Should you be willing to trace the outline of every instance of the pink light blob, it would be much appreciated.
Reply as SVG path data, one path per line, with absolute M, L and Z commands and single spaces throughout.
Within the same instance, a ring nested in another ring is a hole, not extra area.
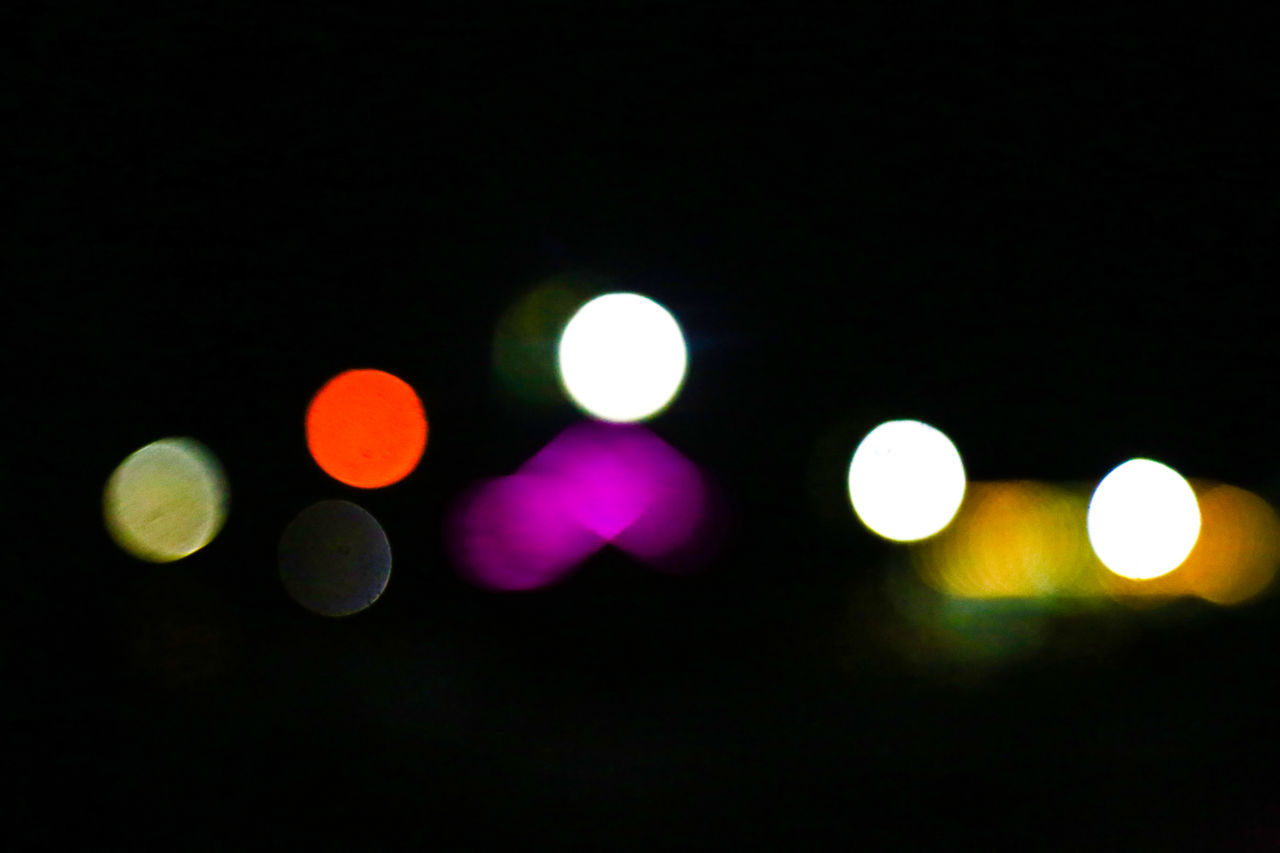
M 556 582 L 603 545 L 612 544 L 656 568 L 671 570 L 686 567 L 689 554 L 697 550 L 709 512 L 709 491 L 699 468 L 644 427 L 588 421 L 569 427 L 522 466 L 517 475 L 488 481 L 469 493 L 454 516 L 451 527 L 455 558 L 468 578 L 490 588 L 506 590 L 530 589 Z
M 555 583 L 604 544 L 603 540 L 574 520 L 566 508 L 562 485 L 552 478 L 519 474 L 483 482 L 464 495 L 449 525 L 449 542 L 454 560 L 468 579 L 480 586 L 503 591 L 530 590 Z
M 706 490 L 701 473 L 694 464 L 644 427 L 589 421 L 568 428 L 528 462 L 521 470 L 552 476 L 564 484 L 568 508 L 576 520 L 616 546 L 644 561 L 658 560 L 686 543 L 697 532 L 704 515 Z

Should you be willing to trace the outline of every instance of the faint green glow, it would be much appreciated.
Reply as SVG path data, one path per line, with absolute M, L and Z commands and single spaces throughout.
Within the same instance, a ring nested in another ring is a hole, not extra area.
M 934 535 L 947 526 L 959 508 L 965 493 L 966 477 L 960 455 L 948 437 L 936 428 L 915 420 L 899 420 L 882 423 L 865 437 L 855 451 L 848 471 L 848 489 L 853 507 L 860 520 L 872 531 L 885 538 L 897 541 L 914 541 Z
M 907 663 L 929 670 L 939 667 L 953 677 L 980 676 L 990 668 L 1028 659 L 1043 649 L 1049 636 L 1050 615 L 1036 599 L 1002 598 L 964 599 L 943 594 L 921 582 L 917 575 L 903 566 L 895 566 L 885 576 L 883 592 L 895 615 L 885 621 L 883 638 L 887 646 L 895 650 Z
M 1138 580 L 1152 579 L 1172 571 L 1187 559 L 1200 533 L 1201 517 L 1195 493 L 1185 479 L 1170 467 L 1149 459 L 1132 459 L 1113 469 L 1097 486 L 1090 503 L 1087 520 L 1089 540 L 1097 556 L 1108 569 L 1123 577 Z
M 592 416 L 612 422 L 632 422 L 649 418 L 666 407 L 678 392 L 687 369 L 687 355 L 684 338 L 677 323 L 670 313 L 655 301 L 633 293 L 612 293 L 595 298 L 578 310 L 566 327 L 559 343 L 559 371 L 564 388 L 577 405 Z
M 603 288 L 602 283 L 579 276 L 564 274 L 545 280 L 511 304 L 498 320 L 494 335 L 492 352 L 493 368 L 498 390 L 525 403 L 558 404 L 563 398 L 556 365 L 558 339 L 575 311 Z
M 167 438 L 145 446 L 127 457 L 110 476 L 104 492 L 104 514 L 107 530 L 120 547 L 138 558 L 154 562 L 168 562 L 188 556 L 206 545 L 215 537 L 225 521 L 228 499 L 226 478 L 218 461 L 205 446 L 190 438 Z

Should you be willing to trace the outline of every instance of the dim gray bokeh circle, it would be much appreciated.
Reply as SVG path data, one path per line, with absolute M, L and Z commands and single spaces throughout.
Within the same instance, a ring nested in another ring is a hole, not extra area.
M 391 570 L 391 550 L 384 530 L 372 515 L 356 504 L 341 499 L 317 502 L 300 513 L 288 525 L 281 537 L 278 550 L 279 573 L 286 590 L 293 599 L 309 611 L 328 616 L 347 616 L 366 609 L 381 595 L 388 582 Z

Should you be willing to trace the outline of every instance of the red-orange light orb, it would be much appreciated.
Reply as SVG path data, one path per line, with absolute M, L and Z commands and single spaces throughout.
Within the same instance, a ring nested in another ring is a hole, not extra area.
M 390 485 L 406 477 L 417 465 L 425 449 L 428 427 L 421 401 L 411 386 L 400 378 L 380 370 L 360 369 L 343 372 L 324 385 L 311 401 L 306 418 L 306 434 L 310 453 L 320 467 L 333 478 L 348 485 L 369 489 Z

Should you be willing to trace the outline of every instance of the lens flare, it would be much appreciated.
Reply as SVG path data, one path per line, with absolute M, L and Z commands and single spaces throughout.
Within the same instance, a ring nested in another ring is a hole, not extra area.
M 1113 469 L 1098 485 L 1090 502 L 1087 519 L 1088 535 L 1094 551 L 1105 566 L 1117 575 L 1136 580 L 1152 579 L 1173 571 L 1189 556 L 1200 532 L 1201 518 L 1195 493 L 1185 479 L 1170 467 L 1149 459 L 1132 459 Z
M 306 417 L 306 434 L 309 450 L 318 465 L 333 478 L 347 485 L 369 489 L 387 486 L 404 478 L 417 466 L 425 449 L 428 427 L 421 401 L 410 385 L 396 376 L 379 370 L 362 369 L 343 372 L 323 386 L 311 401 Z
M 913 420 L 897 420 L 880 424 L 864 438 L 855 451 L 848 471 L 848 489 L 853 507 L 860 520 L 876 534 L 894 541 L 914 541 L 934 535 L 948 525 L 960 506 L 965 492 L 965 472 L 958 451 L 947 436 L 932 426 Z
M 110 476 L 104 492 L 104 516 L 107 529 L 118 545 L 133 556 L 152 562 L 168 562 L 183 558 L 206 546 L 218 533 L 225 521 L 228 499 L 226 476 L 216 458 L 204 445 L 190 438 L 167 438 L 145 446 L 127 457 Z
M 652 417 L 672 402 L 680 387 L 688 365 L 684 338 L 676 321 L 666 309 L 652 300 L 634 293 L 611 293 L 593 299 L 575 313 L 560 338 L 558 361 L 561 380 L 570 398 L 588 414 L 606 421 L 633 422 Z
M 316 503 L 299 513 L 285 529 L 278 547 L 279 575 L 288 594 L 308 611 L 327 616 L 348 616 L 366 609 L 380 597 L 389 580 L 391 569 L 391 551 L 385 532 L 376 519 L 361 507 L 348 501 L 330 500 Z

